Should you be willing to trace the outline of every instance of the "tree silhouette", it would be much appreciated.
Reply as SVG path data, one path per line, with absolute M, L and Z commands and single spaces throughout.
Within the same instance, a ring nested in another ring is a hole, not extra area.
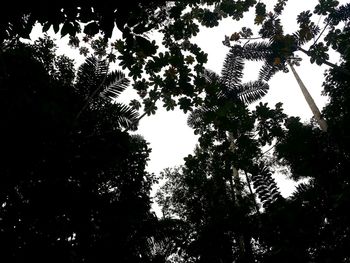
M 124 262 L 144 262 L 148 260 L 148 249 L 147 238 L 152 236 L 155 217 L 150 211 L 150 188 L 153 181 L 152 175 L 144 171 L 150 150 L 142 137 L 131 136 L 119 130 L 123 127 L 127 127 L 137 115 L 134 111 L 120 104 L 112 104 L 107 96 L 112 92 L 124 90 L 125 86 L 118 83 L 124 78 L 117 72 L 108 75 L 102 91 L 103 97 L 97 96 L 89 100 L 89 105 L 77 121 L 76 115 L 87 100 L 91 91 L 98 87 L 101 67 L 93 68 L 92 57 L 81 67 L 74 83 L 74 66 L 68 58 L 55 56 L 53 50 L 47 49 L 48 39 L 42 39 L 32 46 L 19 43 L 10 47 L 1 54 L 1 83 L 2 91 L 0 112 L 4 127 L 1 131 L 2 158 L 1 165 L 0 223 L 2 255 L 2 262 L 106 262 L 112 259 Z
M 236 49 L 241 55 L 243 57 L 248 60 L 259 61 L 265 62 L 259 72 L 259 80 L 262 81 L 262 80 L 269 81 L 271 77 L 281 69 L 285 72 L 288 71 L 285 65 L 281 62 L 280 55 L 275 54 L 273 51 L 275 43 L 257 42 L 253 43 L 247 43 L 242 46 L 236 45 L 232 48 Z M 310 94 L 297 73 L 293 65 L 299 65 L 298 58 L 290 57 L 285 56 L 285 63 L 289 66 L 292 71 L 295 78 L 301 90 L 303 95 L 311 110 L 315 119 L 319 125 L 321 129 L 325 132 L 327 131 L 327 124 L 321 115 L 320 111 L 314 101 Z
M 220 124 L 215 128 L 224 130 L 221 132 L 225 133 L 225 129 L 228 133 L 228 137 L 230 142 L 230 149 L 234 154 L 236 150 L 236 140 L 239 140 L 241 136 L 241 125 L 246 125 L 243 120 L 248 117 L 244 115 L 248 113 L 244 105 L 254 102 L 262 97 L 267 93 L 268 85 L 262 80 L 242 84 L 241 81 L 243 74 L 244 61 L 242 53 L 240 47 L 232 47 L 227 55 L 223 65 L 221 76 L 207 70 L 205 77 L 209 85 L 213 86 L 214 93 L 208 93 L 208 97 L 203 106 L 193 111 L 189 117 L 188 124 L 197 130 L 196 132 L 202 133 L 203 129 L 207 129 L 208 123 Z M 263 191 L 268 195 L 279 195 L 277 188 L 271 176 L 264 167 L 258 165 L 250 171 L 254 171 L 252 178 L 255 187 L 258 191 L 263 202 L 272 202 L 275 198 L 267 199 Z M 237 189 L 236 190 L 239 196 L 240 182 L 237 168 L 233 166 L 233 175 Z M 263 117 L 264 111 L 264 107 L 260 105 L 257 110 L 255 118 Z M 228 104 L 235 104 L 235 109 L 231 112 L 225 112 L 225 108 L 229 108 Z M 250 124 L 243 134 L 252 132 L 252 124 Z M 262 180 L 257 179 L 264 175 L 266 178 L 265 184 L 262 184 Z M 277 116 L 268 116 L 268 118 L 272 118 Z M 232 125 L 237 127 L 228 127 L 228 125 Z M 236 120 L 232 123 L 232 117 Z M 246 111 L 244 114 L 239 111 Z M 231 113 L 233 116 L 228 115 Z M 273 194 L 271 191 L 275 191 Z
M 245 175 L 252 180 L 257 193 L 265 206 L 269 207 L 282 198 L 268 168 L 263 160 L 259 161 L 261 154 L 259 147 L 274 139 L 274 132 L 281 133 L 280 124 L 284 118 L 280 108 L 272 110 L 261 104 L 253 114 L 249 111 L 244 102 L 248 103 L 257 100 L 266 93 L 268 87 L 266 83 L 260 81 L 241 84 L 243 65 L 244 61 L 233 47 L 225 59 L 221 76 L 207 70 L 204 76 L 207 81 L 205 86 L 206 94 L 203 105 L 190 114 L 188 121 L 199 136 L 199 145 L 193 155 L 188 155 L 184 166 L 178 169 L 164 171 L 164 176 L 168 180 L 162 188 L 158 195 L 158 202 L 162 206 L 164 217 L 179 218 L 191 226 L 191 242 L 185 246 L 185 257 L 191 258 L 196 262 L 253 262 L 259 258 L 261 253 L 253 247 L 253 242 L 258 242 L 258 231 L 254 232 L 254 224 L 259 225 L 260 211 L 250 187 L 246 188 L 247 184 L 243 184 L 239 171 L 245 171 Z
M 347 91 L 348 83 L 348 76 L 335 68 L 327 73 L 324 84 L 324 91 L 331 97 L 323 112 L 327 118 L 329 128 L 327 134 L 321 132 L 310 124 L 302 124 L 298 118 L 289 118 L 286 123 L 286 130 L 276 146 L 276 158 L 291 168 L 291 176 L 295 179 L 308 178 L 307 182 L 300 185 L 284 208 L 281 205 L 279 215 L 274 212 L 270 227 L 266 227 L 268 240 L 273 248 L 268 262 L 279 261 L 288 254 L 291 262 L 299 261 L 308 262 L 328 262 L 335 261 L 339 262 L 348 260 L 349 254 L 346 248 L 349 244 L 348 216 L 343 210 L 349 203 L 348 175 L 349 165 L 348 154 L 349 150 L 348 137 L 345 133 L 348 128 L 344 121 L 348 119 L 347 102 L 349 95 Z M 341 68 L 348 69 L 348 58 L 345 52 L 342 56 Z M 299 259 L 292 255 L 299 255 L 303 257 Z M 284 240 L 289 242 L 282 242 L 278 240 Z M 273 230 L 278 229 L 279 233 Z

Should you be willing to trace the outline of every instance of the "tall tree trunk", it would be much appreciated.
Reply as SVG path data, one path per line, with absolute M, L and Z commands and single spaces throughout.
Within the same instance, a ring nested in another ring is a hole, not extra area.
M 252 247 L 251 241 L 251 237 L 245 233 L 241 233 L 238 237 L 238 242 L 240 253 L 240 262 L 245 263 L 249 263 L 253 262 Z M 230 183 L 232 194 L 234 198 L 234 199 L 235 204 L 238 208 L 242 199 L 242 188 L 240 180 L 239 175 L 238 169 L 234 166 L 232 166 L 232 178 L 230 178 Z M 235 139 L 231 132 L 229 132 L 230 150 L 234 153 L 236 148 L 235 141 L 234 143 Z M 233 177 L 233 182 L 232 180 Z
M 314 101 L 312 97 L 308 91 L 304 84 L 300 78 L 294 67 L 290 61 L 287 61 L 287 62 L 291 69 L 294 75 L 303 94 L 305 99 L 309 106 L 316 120 L 322 131 L 327 132 L 327 128 L 328 128 L 326 121 L 322 118 L 320 111 Z

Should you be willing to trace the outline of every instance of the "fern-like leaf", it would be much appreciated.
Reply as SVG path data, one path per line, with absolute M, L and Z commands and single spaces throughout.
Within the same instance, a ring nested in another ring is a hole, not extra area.
M 291 199 L 292 200 L 295 202 L 299 202 L 301 203 L 311 199 L 314 199 L 317 191 L 312 181 L 311 179 L 311 181 L 298 184 L 292 194 Z
M 262 61 L 267 59 L 270 55 L 272 51 L 271 52 L 271 47 L 270 43 L 266 42 L 252 42 L 254 43 L 249 43 L 245 44 L 242 48 L 242 57 L 245 59 L 252 61 Z
M 86 59 L 84 63 L 79 67 L 77 74 L 75 87 L 77 88 L 77 92 L 87 98 L 91 95 L 102 82 L 107 73 L 108 69 L 107 63 L 104 61 L 100 61 L 96 58 L 92 56 Z
M 130 82 L 121 71 L 114 71 L 108 75 L 106 79 L 105 84 L 101 93 L 100 96 L 111 100 L 115 100 L 128 86 Z
M 248 104 L 252 103 L 260 99 L 267 94 L 269 87 L 267 83 L 260 80 L 257 81 L 245 83 L 244 84 L 239 86 L 238 89 L 238 94 L 237 94 L 239 98 L 243 103 Z
M 264 207 L 268 207 L 269 206 L 279 199 L 283 198 L 282 197 L 275 181 L 272 177 L 272 175 L 268 168 L 266 167 L 262 164 L 260 164 L 255 170 L 252 174 L 252 180 L 254 188 L 256 191 L 260 200 L 262 201 Z
M 215 110 L 214 108 L 210 109 L 209 108 L 205 106 L 202 106 L 196 109 L 192 112 L 191 113 L 188 118 L 187 121 L 188 126 L 192 128 L 196 128 L 200 127 L 203 123 L 205 119 L 208 112 Z
M 262 80 L 269 81 L 273 75 L 277 73 L 279 70 L 279 68 L 278 67 L 267 62 L 266 61 L 260 70 L 259 73 L 259 80 Z
M 203 76 L 205 79 L 207 83 L 219 83 L 221 80 L 220 76 L 216 73 L 215 72 L 208 69 L 205 69 L 203 75 Z
M 113 115 L 112 117 L 118 127 L 122 127 L 126 129 L 133 130 L 135 130 L 139 117 L 139 115 L 137 111 L 136 111 L 132 108 L 124 104 L 120 103 L 112 103 L 111 106 L 113 110 Z
M 240 56 L 239 51 L 237 48 L 233 47 L 229 52 L 226 57 L 224 61 L 223 68 L 221 74 L 221 83 L 223 84 L 230 89 L 238 88 L 236 87 L 240 85 L 243 74 L 244 62 L 242 57 Z

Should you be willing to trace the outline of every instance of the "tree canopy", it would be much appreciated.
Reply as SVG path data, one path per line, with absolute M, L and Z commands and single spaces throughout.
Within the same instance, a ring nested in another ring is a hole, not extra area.
M 1 260 L 5 262 L 196 262 L 200 263 L 227 262 L 247 263 L 260 262 L 349 262 L 350 220 L 347 211 L 350 203 L 349 74 L 349 38 L 350 4 L 341 5 L 335 0 L 320 0 L 313 10 L 304 10 L 297 18 L 299 29 L 293 33 L 285 33 L 280 18 L 288 1 L 278 0 L 270 12 L 263 1 L 204 1 L 190 0 L 186 1 L 131 1 L 127 3 L 94 1 L 61 1 L 44 5 L 35 1 L 17 5 L 9 3 L 8 8 L 0 10 L 0 114 L 2 122 L 0 141 L 2 156 L 0 167 L 0 228 Z M 321 131 L 314 121 L 302 123 L 299 117 L 285 115 L 281 102 L 272 107 L 260 102 L 253 110 L 247 106 L 267 95 L 270 78 L 279 71 L 287 72 L 290 61 L 298 61 L 297 55 L 299 51 L 309 56 L 311 63 L 328 65 L 323 84 L 323 93 L 330 98 L 320 115 L 327 121 L 328 129 Z M 141 135 L 131 135 L 128 131 L 135 130 L 141 117 L 155 112 L 159 99 L 169 111 L 177 106 L 189 113 L 188 124 L 199 137 L 198 144 L 182 166 L 165 169 L 159 178 L 145 169 L 151 149 Z M 255 10 L 255 23 L 259 28 L 258 33 L 245 27 L 229 36 L 223 36 L 223 45 L 230 47 L 220 75 L 204 68 L 208 57 L 192 40 L 202 26 L 215 27 L 222 18 L 241 19 L 252 6 Z M 26 38 L 37 21 L 46 32 L 52 27 L 55 32 L 70 36 L 70 44 L 79 48 L 86 42 L 95 52 L 90 56 L 87 49 L 81 48 L 86 61 L 76 69 L 71 58 L 57 55 L 55 43 L 47 35 L 32 44 L 24 44 L 21 39 Z M 115 101 L 131 83 L 140 96 L 146 113 L 139 115 L 140 102 L 133 101 L 128 105 Z M 258 79 L 242 83 L 245 61 L 264 61 Z M 287 176 L 298 184 L 292 196 L 283 196 L 275 180 L 279 176 Z M 151 210 L 151 186 L 160 179 L 165 180 L 155 197 L 163 214 L 158 218 Z M 116 25 L 123 36 L 108 47 L 108 41 Z M 329 62 L 330 49 L 341 55 L 338 64 Z M 121 70 L 111 70 L 110 63 L 118 59 Z M 162 47 L 152 38 L 154 32 L 161 34 Z M 323 28 L 312 20 L 314 16 L 322 17 Z M 128 77 L 123 74 L 123 68 L 128 70 Z

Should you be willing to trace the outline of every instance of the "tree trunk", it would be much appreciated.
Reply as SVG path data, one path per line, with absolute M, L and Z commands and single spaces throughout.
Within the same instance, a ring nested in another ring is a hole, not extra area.
M 327 128 L 328 128 L 326 121 L 323 119 L 319 110 L 312 97 L 303 83 L 296 71 L 294 67 L 290 61 L 287 61 L 287 62 L 291 69 L 294 75 L 303 94 L 305 99 L 309 106 L 316 120 L 322 131 L 327 132 Z
M 251 238 L 245 233 L 238 235 L 238 242 L 240 253 L 240 262 L 245 263 L 249 263 L 253 262 L 252 249 Z M 231 191 L 233 191 L 232 195 L 234 196 L 235 205 L 238 207 L 240 206 L 240 202 L 242 199 L 242 188 L 240 180 L 239 175 L 238 169 L 234 166 L 232 166 L 232 178 L 230 178 Z M 235 140 L 233 135 L 230 131 L 229 133 L 230 149 L 234 154 L 236 148 L 234 140 Z M 232 179 L 233 177 L 233 181 L 232 183 Z

